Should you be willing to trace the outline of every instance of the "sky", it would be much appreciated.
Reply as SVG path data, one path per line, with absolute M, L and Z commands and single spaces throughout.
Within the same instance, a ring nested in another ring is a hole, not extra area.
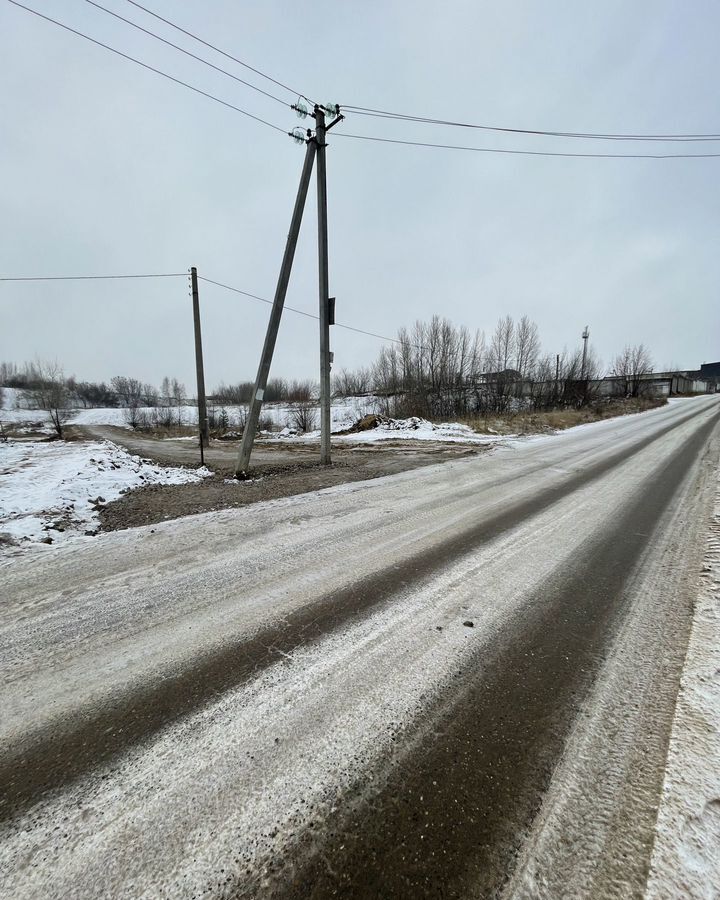
M 97 2 L 276 95 L 278 103 L 146 36 L 83 0 L 22 0 L 35 9 L 272 123 L 280 132 L 191 91 L 0 0 L 3 64 L 0 84 L 2 203 L 0 226 L 1 276 L 181 273 L 196 265 L 200 275 L 270 299 L 274 292 L 305 151 L 284 132 L 303 124 L 290 108 L 299 93 L 318 101 L 519 129 L 633 134 L 720 133 L 718 107 L 720 6 L 711 0 L 587 0 L 512 0 L 508 2 L 391 0 L 238 3 L 227 0 L 144 0 L 142 4 L 290 87 L 279 87 L 172 29 L 124 0 Z M 337 321 L 386 336 L 436 313 L 489 334 L 500 316 L 526 314 L 536 321 L 547 353 L 576 348 L 587 324 L 592 345 L 607 367 L 624 344 L 645 343 L 657 367 L 692 368 L 720 358 L 720 159 L 587 159 L 477 153 L 356 140 L 352 134 L 479 147 L 568 152 L 720 152 L 720 142 L 658 144 L 507 134 L 364 117 L 350 113 L 330 134 L 327 148 L 330 294 L 337 297 Z M 56 359 L 80 380 L 105 380 L 124 373 L 158 385 L 164 374 L 194 384 L 192 306 L 185 277 L 158 280 L 0 283 L 0 360 Z M 270 307 L 201 281 L 200 294 L 207 386 L 254 379 Z M 270 375 L 318 379 L 318 322 L 286 310 Z M 286 303 L 315 314 L 318 307 L 316 202 L 312 182 Z M 335 327 L 331 336 L 336 370 L 369 364 L 383 342 Z

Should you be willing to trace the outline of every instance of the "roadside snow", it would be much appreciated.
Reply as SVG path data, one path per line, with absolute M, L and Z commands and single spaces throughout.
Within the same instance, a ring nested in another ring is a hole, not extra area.
M 151 484 L 179 484 L 199 481 L 211 473 L 206 469 L 164 468 L 134 456 L 110 442 L 16 442 L 0 443 L 0 545 L 42 541 L 56 543 L 75 535 L 96 531 L 98 504 L 115 500 L 128 490 Z
M 496 443 L 498 439 L 497 435 L 479 434 L 466 425 L 455 423 L 434 424 L 422 418 L 412 417 L 407 419 L 387 419 L 374 428 L 348 434 L 335 434 L 332 440 L 353 443 L 373 443 L 390 440 L 436 441 L 479 444 Z M 272 437 L 279 440 L 314 441 L 320 440 L 320 431 L 315 431 L 304 434 L 295 434 L 289 427 Z
M 699 596 L 675 714 L 661 803 L 657 820 L 655 845 L 645 900 L 663 900 L 668 897 L 682 897 L 691 900 L 710 900 L 717 897 L 720 883 L 720 481 L 716 493 L 714 514 L 709 528 Z

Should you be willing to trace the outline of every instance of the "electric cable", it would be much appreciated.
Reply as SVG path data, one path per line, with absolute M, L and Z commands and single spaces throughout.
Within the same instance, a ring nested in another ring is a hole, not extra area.
M 173 48 L 199 62 L 228 77 L 252 89 L 286 107 L 290 105 L 289 103 L 222 68 L 151 31 L 103 6 L 94 0 L 85 0 L 88 4 L 125 23 L 147 35 Z
M 598 140 L 681 142 L 712 141 L 720 140 L 720 133 L 696 134 L 633 134 L 611 133 L 595 133 L 517 128 L 494 126 L 428 117 L 411 115 L 369 108 L 341 105 L 341 108 L 357 115 L 418 123 L 513 134 Z
M 90 36 L 21 3 L 16 0 L 8 0 L 9 3 L 84 39 L 173 82 L 182 86 L 198 94 L 214 101 L 247 117 L 263 124 L 285 135 L 287 132 L 282 128 L 245 110 L 217 97 L 165 72 L 135 58 Z
M 306 95 L 299 91 L 297 91 L 280 81 L 223 50 L 190 31 L 183 28 L 175 23 L 144 6 L 134 0 L 126 0 L 132 5 L 198 42 L 203 45 L 273 83 L 277 86 L 281 87 L 288 91 L 296 97 L 302 97 L 312 103 Z
M 220 282 L 198 275 L 198 280 L 206 282 L 232 292 L 237 293 L 269 305 L 273 305 L 273 301 Z M 384 341 L 402 345 L 407 343 L 400 340 L 352 326 L 336 322 L 334 326 L 357 333 Z M 303 316 L 319 321 L 319 316 L 290 306 L 286 304 L 282 308 Z M 422 349 L 426 349 L 417 345 L 410 345 Z
M 524 150 L 503 148 L 488 148 L 405 140 L 366 135 L 349 134 L 344 132 L 337 132 L 336 137 L 400 145 L 473 152 L 545 157 L 590 158 L 655 159 L 681 159 L 720 158 L 720 152 L 714 153 L 697 153 L 693 154 L 677 153 L 651 154 L 647 153 L 628 154 L 622 153 L 572 152 Z
M 52 276 L 0 276 L 0 282 L 26 282 L 51 281 L 105 280 L 126 279 L 141 279 L 162 278 L 187 277 L 187 272 L 181 273 L 165 273 L 131 274 L 88 275 Z

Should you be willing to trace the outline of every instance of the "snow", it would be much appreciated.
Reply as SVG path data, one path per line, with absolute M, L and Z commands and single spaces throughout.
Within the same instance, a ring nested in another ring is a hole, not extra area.
M 112 502 L 129 490 L 151 484 L 179 484 L 199 481 L 211 473 L 206 469 L 191 470 L 158 466 L 131 454 L 110 442 L 9 442 L 0 444 L 0 535 L 10 539 L 7 543 L 28 543 L 51 540 L 56 543 L 77 535 L 95 531 L 98 523 L 97 499 L 102 497 L 101 503 Z
M 18 389 L 7 387 L 2 387 L 2 403 L 0 403 L 0 409 L 4 411 L 7 410 L 12 410 L 19 403 L 19 395 L 20 393 Z
M 358 397 L 337 398 L 333 401 L 331 409 L 331 429 L 337 431 L 347 429 L 366 414 L 377 411 L 382 402 L 373 395 Z M 4 398 L 0 418 L 3 423 L 17 425 L 49 422 L 48 414 L 43 410 L 27 409 L 18 389 L 4 388 Z M 84 425 L 111 426 L 128 428 L 127 411 L 123 408 L 91 408 L 71 410 L 67 424 Z M 272 422 L 273 427 L 281 429 L 291 425 L 293 417 L 293 403 L 264 403 L 261 413 L 261 418 Z M 191 404 L 171 408 L 180 424 L 191 425 L 197 424 L 198 416 L 197 407 Z M 246 407 L 231 405 L 226 406 L 214 405 L 216 414 L 223 408 L 227 413 L 231 427 L 236 427 L 246 411 Z M 137 412 L 142 416 L 151 417 L 158 409 L 141 407 Z M 315 406 L 315 418 L 319 423 L 319 407 Z
M 634 455 L 610 478 L 595 480 L 442 569 L 425 582 L 411 581 L 388 605 L 348 626 L 314 638 L 188 715 L 40 799 L 38 804 L 7 824 L 0 846 L 0 894 L 15 898 L 197 896 L 215 884 L 220 872 L 241 880 L 246 870 L 269 875 L 310 831 L 333 824 L 389 766 L 399 743 L 408 746 L 432 699 L 457 688 L 457 672 L 511 623 L 555 571 L 565 570 L 597 535 L 613 525 L 628 498 L 676 447 L 682 447 L 692 426 L 685 425 Z M 607 450 L 605 429 L 588 429 L 577 437 L 522 449 L 517 467 L 507 467 L 501 458 L 468 458 L 384 478 L 120 532 L 33 558 L 29 554 L 4 575 L 8 603 L 0 606 L 0 680 L 6 680 L 0 739 L 9 744 L 116 702 L 224 646 L 240 647 L 285 622 L 289 613 L 435 546 L 440 532 L 446 541 L 509 503 L 564 480 L 568 470 Z M 625 447 L 666 428 L 668 411 L 623 420 L 617 444 Z M 468 616 L 476 622 L 472 630 L 461 625 Z
M 353 443 L 373 443 L 390 440 L 435 441 L 478 444 L 496 443 L 498 439 L 496 435 L 479 434 L 466 425 L 455 423 L 447 423 L 435 424 L 417 416 L 405 419 L 385 419 L 375 428 L 348 434 L 334 434 L 334 441 Z M 292 440 L 302 442 L 320 440 L 320 430 L 297 435 L 291 428 L 286 428 L 271 437 L 276 440 Z
M 372 443 L 389 440 L 438 441 L 458 443 L 486 444 L 497 441 L 497 435 L 478 434 L 469 427 L 458 423 L 434 424 L 422 418 L 394 419 L 386 418 L 378 428 L 347 435 L 340 434 L 368 414 L 377 414 L 383 405 L 382 399 L 373 395 L 333 399 L 331 407 L 331 430 L 338 440 L 351 443 Z M 260 432 L 265 439 L 297 442 L 317 442 L 320 437 L 319 429 L 302 434 L 293 428 L 294 411 L 292 403 L 265 403 L 261 411 L 261 421 L 269 421 L 277 432 Z M 7 388 L 4 407 L 0 415 L 0 421 L 20 427 L 34 425 L 42 431 L 52 432 L 46 411 L 15 408 L 20 393 Z M 66 424 L 86 426 L 110 426 L 128 428 L 127 410 L 120 408 L 94 408 L 72 411 Z M 189 426 L 197 424 L 198 416 L 197 407 L 188 405 L 172 408 L 178 423 Z M 236 428 L 244 418 L 246 407 L 224 406 L 231 428 Z M 138 415 L 150 419 L 158 411 L 153 408 L 139 408 Z M 319 408 L 314 405 L 314 422 L 319 426 Z
M 720 480 L 717 487 L 714 512 L 708 533 L 699 595 L 676 709 L 660 808 L 658 813 L 656 838 L 646 896 L 647 900 L 659 900 L 669 896 L 703 900 L 716 897 L 720 879 Z

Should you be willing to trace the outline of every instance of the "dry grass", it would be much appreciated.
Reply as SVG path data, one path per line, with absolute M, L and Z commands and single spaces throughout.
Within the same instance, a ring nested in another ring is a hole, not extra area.
M 511 434 L 532 434 L 562 430 L 579 425 L 618 416 L 632 414 L 663 406 L 668 402 L 665 398 L 628 398 L 630 399 L 596 403 L 580 408 L 559 409 L 541 412 L 524 412 L 497 414 L 463 419 L 461 421 L 473 428 L 476 432 L 502 435 Z

